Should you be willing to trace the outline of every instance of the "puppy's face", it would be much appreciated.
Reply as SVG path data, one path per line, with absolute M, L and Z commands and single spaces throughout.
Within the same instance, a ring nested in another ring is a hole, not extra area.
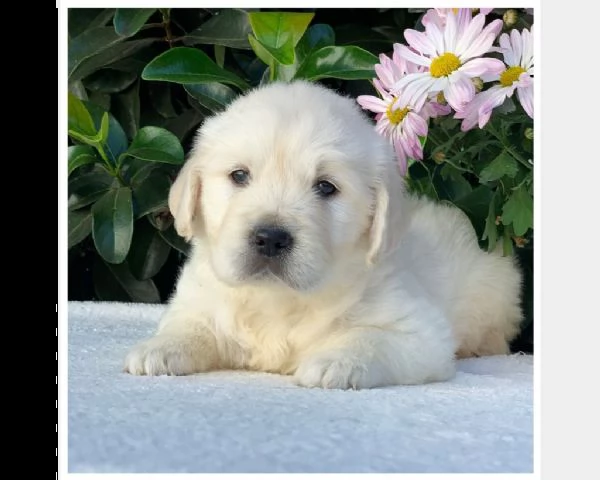
M 381 163 L 389 161 L 389 150 L 350 99 L 346 99 L 315 85 L 299 83 L 270 85 L 237 100 L 223 113 L 205 122 L 191 156 L 171 192 L 170 204 L 180 234 L 188 237 L 203 236 L 208 246 L 210 261 L 217 277 L 231 285 L 259 282 L 280 282 L 295 290 L 310 291 L 326 284 L 339 263 L 348 260 L 348 255 L 360 252 L 364 261 L 381 234 L 373 231 L 381 195 Z

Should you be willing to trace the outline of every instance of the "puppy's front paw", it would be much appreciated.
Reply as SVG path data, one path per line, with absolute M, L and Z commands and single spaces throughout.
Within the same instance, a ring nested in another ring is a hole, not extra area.
M 139 344 L 130 351 L 125 360 L 124 371 L 136 375 L 185 375 L 206 370 L 209 364 L 208 359 L 203 359 L 196 343 L 185 337 L 159 335 Z
M 308 358 L 301 362 L 294 375 L 295 380 L 299 385 L 307 387 L 318 387 L 330 389 L 353 389 L 368 388 L 372 386 L 368 376 L 367 367 L 364 363 L 359 362 L 356 358 L 349 358 L 342 354 L 332 354 L 328 355 L 319 355 Z

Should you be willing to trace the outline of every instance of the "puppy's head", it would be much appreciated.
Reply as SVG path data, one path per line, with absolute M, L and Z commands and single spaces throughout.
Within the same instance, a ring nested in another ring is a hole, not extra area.
M 296 82 L 289 84 L 273 84 L 259 88 L 233 102 L 225 111 L 206 121 L 199 132 L 192 152 L 171 190 L 169 202 L 179 234 L 186 238 L 202 237 L 207 247 L 211 264 L 217 277 L 232 286 L 252 282 L 278 282 L 300 291 L 311 291 L 326 285 L 340 264 L 358 259 L 368 263 L 375 259 L 383 241 L 388 208 L 388 183 L 390 175 L 397 176 L 390 147 L 377 133 L 353 101 L 315 84 Z

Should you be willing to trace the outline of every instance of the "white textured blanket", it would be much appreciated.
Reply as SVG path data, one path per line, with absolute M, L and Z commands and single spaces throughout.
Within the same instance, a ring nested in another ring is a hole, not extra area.
M 397 387 L 358 391 L 307 389 L 295 386 L 289 377 L 245 372 L 217 372 L 184 377 L 136 377 L 122 373 L 122 363 L 128 348 L 154 332 L 163 306 L 73 302 L 69 304 L 68 363 L 68 472 L 442 472 L 533 472 L 533 360 L 531 356 L 517 355 L 464 360 L 459 362 L 459 374 L 450 382 L 421 386 Z

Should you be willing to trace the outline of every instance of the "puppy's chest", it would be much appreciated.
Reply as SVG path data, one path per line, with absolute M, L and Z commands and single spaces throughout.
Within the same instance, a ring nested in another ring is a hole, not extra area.
M 243 367 L 253 369 L 287 374 L 293 372 L 297 365 L 298 353 L 305 350 L 323 330 L 324 324 L 319 313 L 302 305 L 292 302 L 246 302 L 231 311 L 228 320 L 231 326 L 228 330 L 232 340 L 239 345 L 244 353 Z

